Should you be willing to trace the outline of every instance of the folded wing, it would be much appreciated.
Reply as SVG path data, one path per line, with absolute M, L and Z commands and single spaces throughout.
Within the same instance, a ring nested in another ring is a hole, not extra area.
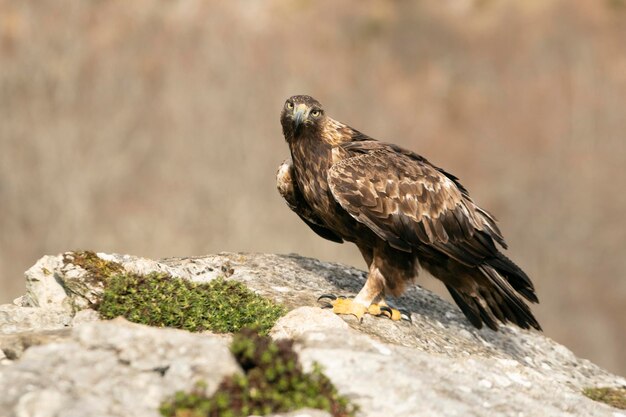
M 343 239 L 334 232 L 326 227 L 321 219 L 313 211 L 304 198 L 295 180 L 295 174 L 291 160 L 287 159 L 280 166 L 277 173 L 277 187 L 279 192 L 286 202 L 290 209 L 296 213 L 313 231 L 323 238 L 339 243 L 343 243 Z
M 506 248 L 506 244 L 493 216 L 475 204 L 457 178 L 434 166 L 420 156 L 396 146 L 375 141 L 360 141 L 346 144 L 341 149 L 348 157 L 336 162 L 328 172 L 328 181 L 333 197 L 350 215 L 368 227 L 391 246 L 402 251 L 429 251 L 447 256 L 470 268 L 491 267 L 507 279 L 512 287 L 530 301 L 537 301 L 531 281 L 523 271 L 497 250 L 495 242 Z
M 352 156 L 334 164 L 329 171 L 328 180 L 332 194 L 339 204 L 355 218 L 368 226 L 382 238 L 398 249 L 409 251 L 416 245 L 432 245 L 463 262 L 475 263 L 470 257 L 458 250 L 461 246 L 464 251 L 479 256 L 489 254 L 495 247 L 493 240 L 506 245 L 492 216 L 473 203 L 466 191 L 458 182 L 456 178 L 435 167 L 419 156 L 396 146 L 373 141 L 353 142 L 343 147 Z M 477 247 L 473 247 L 475 239 Z

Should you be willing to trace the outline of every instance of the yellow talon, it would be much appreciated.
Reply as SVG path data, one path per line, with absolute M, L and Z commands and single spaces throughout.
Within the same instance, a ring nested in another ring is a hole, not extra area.
M 369 314 L 376 316 L 384 316 L 394 321 L 398 321 L 402 319 L 402 313 L 398 310 L 390 307 L 386 304 L 371 304 L 368 309 Z
M 376 303 L 372 304 L 368 307 L 351 299 L 343 298 L 338 298 L 331 294 L 327 294 L 320 296 L 318 300 L 325 298 L 333 300 L 326 304 L 328 308 L 332 306 L 334 314 L 354 315 L 360 321 L 364 315 L 367 313 L 373 316 L 384 316 L 394 321 L 398 321 L 403 319 L 401 311 L 390 307 L 383 301 L 377 304 Z
M 394 321 L 398 321 L 402 319 L 402 314 L 399 310 L 395 309 L 391 309 L 392 311 L 392 313 L 390 319 Z
M 359 303 L 355 303 L 352 299 L 340 298 L 331 302 L 334 314 L 349 314 L 354 315 L 357 319 L 362 320 L 363 315 L 368 311 L 367 307 Z

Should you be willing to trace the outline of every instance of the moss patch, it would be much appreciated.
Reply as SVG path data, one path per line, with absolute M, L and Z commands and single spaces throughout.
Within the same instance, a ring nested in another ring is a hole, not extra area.
M 200 383 L 192 393 L 178 392 L 171 401 L 164 403 L 160 410 L 164 417 L 203 417 L 263 415 L 296 410 L 302 408 L 314 408 L 327 411 L 336 417 L 354 416 L 357 410 L 346 398 L 338 394 L 333 384 L 322 372 L 319 366 L 315 365 L 312 373 L 304 373 L 292 346 L 294 342 L 285 340 L 274 342 L 269 337 L 261 336 L 250 330 L 245 330 L 235 336 L 231 346 L 231 351 L 244 372 L 224 379 L 211 397 L 204 396 L 204 386 Z
M 90 301 L 89 305 L 98 310 L 103 319 L 109 319 L 122 316 L 131 321 L 153 326 L 178 328 L 193 331 L 235 332 L 244 327 L 254 327 L 263 335 L 272 327 L 276 320 L 286 312 L 283 307 L 250 291 L 244 284 L 219 278 L 207 284 L 194 283 L 163 273 L 152 273 L 145 275 L 126 272 L 122 265 L 116 262 L 104 260 L 92 251 L 76 251 L 63 254 L 63 264 L 73 264 L 85 270 L 86 274 L 79 279 L 66 279 L 64 284 L 69 291 Z M 86 298 L 86 295 L 95 291 L 95 295 Z
M 90 251 L 75 251 L 71 252 L 63 253 L 63 260 L 64 264 L 72 264 L 80 267 L 88 273 L 82 279 L 91 284 L 105 284 L 109 277 L 116 274 L 124 273 L 124 269 L 122 265 L 116 262 L 105 260 L 97 256 L 96 252 Z
M 607 387 L 601 387 L 597 388 L 585 388 L 582 393 L 589 398 L 596 401 L 602 402 L 616 408 L 622 409 L 626 409 L 626 387 L 619 387 L 615 388 Z
M 103 318 L 108 319 L 123 316 L 131 321 L 157 327 L 170 327 L 194 331 L 235 332 L 245 327 L 252 327 L 262 334 L 266 334 L 280 316 L 285 313 L 285 308 L 252 292 L 243 284 L 235 281 L 218 278 L 208 283 L 195 283 L 163 273 L 151 273 L 147 275 L 124 273 L 110 276 L 106 283 L 103 298 L 97 308 Z
M 65 266 L 76 267 L 83 269 L 85 273 L 78 275 L 74 274 L 68 275 L 63 275 L 63 271 L 60 271 L 62 276 L 60 281 L 67 293 L 72 295 L 70 302 L 74 311 L 75 312 L 85 308 L 94 308 L 100 300 L 106 283 L 112 275 L 125 272 L 123 267 L 120 263 L 105 260 L 99 257 L 93 251 L 75 251 L 62 254 L 62 259 Z

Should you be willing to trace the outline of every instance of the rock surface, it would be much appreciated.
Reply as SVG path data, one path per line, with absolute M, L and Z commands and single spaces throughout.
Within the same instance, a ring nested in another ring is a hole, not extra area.
M 214 391 L 223 377 L 238 372 L 239 368 L 229 351 L 227 342 L 221 338 L 204 336 L 174 329 L 158 329 L 127 322 L 122 317 L 115 320 L 87 323 L 77 326 L 65 333 L 24 351 L 20 359 L 0 370 L 0 415 L 31 416 L 157 416 L 161 401 L 179 390 L 191 390 L 196 380 L 201 379 L 207 383 L 207 391 Z
M 162 271 L 193 281 L 206 282 L 220 276 L 241 281 L 258 293 L 282 303 L 292 310 L 273 327 L 273 338 L 293 337 L 305 367 L 319 362 L 340 391 L 361 406 L 361 416 L 531 416 L 535 415 L 626 417 L 626 412 L 587 399 L 580 392 L 585 387 L 626 385 L 626 380 L 573 355 L 568 349 L 537 333 L 504 325 L 499 332 L 473 329 L 457 308 L 417 285 L 394 303 L 410 311 L 413 323 L 397 322 L 366 316 L 361 324 L 351 317 L 340 317 L 317 307 L 316 298 L 323 293 L 354 295 L 366 279 L 363 271 L 293 255 L 224 254 L 195 258 L 176 258 L 156 261 L 124 255 L 98 255 L 121 263 L 126 270 L 141 273 Z M 131 324 L 124 320 L 98 321 L 96 311 L 85 309 L 103 291 L 82 279 L 86 273 L 79 267 L 62 262 L 62 256 L 46 256 L 26 272 L 28 293 L 13 304 L 0 307 L 0 416 L 158 416 L 158 403 L 179 389 L 190 389 L 199 378 L 208 382 L 207 392 L 215 388 L 224 375 L 239 371 L 227 348 L 229 338 Z M 303 411 L 291 415 L 326 415 L 315 411 Z

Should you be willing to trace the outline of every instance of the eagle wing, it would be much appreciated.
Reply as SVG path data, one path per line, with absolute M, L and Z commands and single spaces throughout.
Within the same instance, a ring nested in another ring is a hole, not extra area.
M 396 146 L 368 140 L 344 144 L 334 150 L 336 161 L 329 170 L 327 179 L 333 197 L 353 218 L 366 225 L 382 239 L 398 250 L 417 253 L 437 262 L 440 267 L 437 277 L 444 282 L 460 308 L 475 326 L 480 327 L 484 321 L 492 329 L 497 328 L 496 320 L 516 322 L 522 328 L 541 328 L 528 307 L 515 293 L 519 293 L 532 302 L 538 302 L 531 279 L 516 265 L 498 250 L 496 243 L 507 247 L 493 217 L 474 203 L 457 178 L 434 166 L 420 156 Z M 444 258 L 453 259 L 461 268 L 447 262 Z
M 313 231 L 323 238 L 339 243 L 343 243 L 343 239 L 334 232 L 326 227 L 321 219 L 315 213 L 308 204 L 304 198 L 295 180 L 295 171 L 291 159 L 286 159 L 280 166 L 277 173 L 277 187 L 279 192 L 286 202 L 290 209 L 296 213 Z
M 468 266 L 477 266 L 486 258 L 495 256 L 498 252 L 494 240 L 507 247 L 493 217 L 475 204 L 457 178 L 434 166 L 421 156 L 393 145 L 375 141 L 359 141 L 343 145 L 341 151 L 347 153 L 348 157 L 338 161 L 329 168 L 328 180 L 333 197 L 351 216 L 368 227 L 394 248 L 405 251 L 411 251 L 417 247 L 427 247 L 442 252 Z
M 480 327 L 484 321 L 492 329 L 497 328 L 496 321 L 512 321 L 524 328 L 541 328 L 528 307 L 515 293 L 519 293 L 532 302 L 538 302 L 531 280 L 523 271 L 498 250 L 496 243 L 507 247 L 493 217 L 474 203 L 457 178 L 434 166 L 421 156 L 393 145 L 366 140 L 348 143 L 334 149 L 335 162 L 329 170 L 327 179 L 333 197 L 351 216 L 368 227 L 391 246 L 399 250 L 421 254 L 438 263 L 441 268 L 437 276 L 444 282 L 460 308 L 475 326 Z M 462 268 L 458 268 L 445 261 L 445 257 L 455 260 Z

